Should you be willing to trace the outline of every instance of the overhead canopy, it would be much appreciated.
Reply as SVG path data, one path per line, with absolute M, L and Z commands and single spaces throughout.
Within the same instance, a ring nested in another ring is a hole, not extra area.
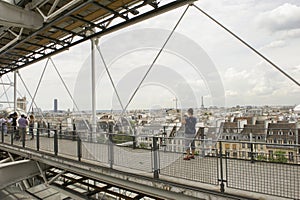
M 138 22 L 157 15 L 186 4 L 193 2 L 195 0 L 98 0 L 34 0 L 4 1 L 0 1 L 0 76 L 7 73 L 11 72 L 41 60 L 47 57 L 68 49 L 70 47 L 97 36 L 104 35 Z

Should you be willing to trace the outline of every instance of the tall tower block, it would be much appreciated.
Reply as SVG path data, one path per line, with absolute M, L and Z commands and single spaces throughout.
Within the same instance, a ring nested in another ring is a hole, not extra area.
M 54 99 L 54 112 L 57 112 L 58 110 L 58 100 L 56 99 Z

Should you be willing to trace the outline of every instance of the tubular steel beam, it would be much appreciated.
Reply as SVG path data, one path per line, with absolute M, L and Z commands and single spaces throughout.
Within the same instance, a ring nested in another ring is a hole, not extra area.
M 26 10 L 18 6 L 12 5 L 3 1 L 0 1 L 0 24 L 10 27 L 11 26 L 17 27 L 21 27 L 33 29 L 37 29 L 41 27 L 43 24 L 43 20 L 42 16 L 32 11 L 28 10 Z
M 84 2 L 75 8 L 71 10 L 65 14 L 57 18 L 49 23 L 46 24 L 38 30 L 25 38 L 20 41 L 20 43 L 28 41 L 30 39 L 35 36 L 39 35 L 41 33 L 46 31 L 50 28 L 56 23 L 64 19 L 64 17 L 68 16 L 77 11 L 81 9 L 92 2 L 92 0 L 89 0 Z M 0 55 L 4 54 L 10 50 L 14 48 L 20 44 L 16 43 L 18 44 L 15 44 L 6 49 L 7 50 L 2 51 Z
M 39 170 L 36 165 L 35 161 L 25 160 L 20 160 L 22 161 L 18 161 L 0 164 L 0 178 L 1 176 L 0 183 L 0 189 L 2 189 L 12 184 L 20 181 L 29 177 L 31 177 L 39 174 Z M 43 170 L 46 169 L 46 165 L 43 164 L 42 167 Z

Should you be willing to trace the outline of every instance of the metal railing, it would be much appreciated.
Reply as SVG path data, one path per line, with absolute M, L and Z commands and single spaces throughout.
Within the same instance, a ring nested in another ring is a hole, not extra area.
M 56 156 L 72 158 L 83 162 L 87 161 L 113 168 L 118 166 L 124 168 L 124 170 L 131 169 L 153 174 L 154 178 L 159 179 L 161 175 L 167 176 L 214 185 L 220 185 L 220 192 L 225 192 L 226 188 L 232 188 L 236 189 L 295 199 L 300 199 L 300 170 L 299 145 L 279 144 L 270 144 L 263 142 L 256 142 L 232 140 L 221 140 L 195 139 L 196 148 L 195 159 L 184 160 L 185 152 L 185 137 L 168 137 L 160 135 L 154 136 L 148 135 L 132 136 L 121 134 L 99 133 L 93 138 L 89 138 L 90 133 L 77 131 L 75 125 L 72 130 L 64 130 L 62 126 L 52 126 L 48 123 L 46 128 L 39 125 L 34 129 L 34 139 L 30 140 L 27 132 L 20 136 L 17 129 L 9 129 L 7 136 L 1 129 L 1 142 L 7 144 L 37 151 L 50 153 Z M 23 140 L 21 142 L 18 137 Z

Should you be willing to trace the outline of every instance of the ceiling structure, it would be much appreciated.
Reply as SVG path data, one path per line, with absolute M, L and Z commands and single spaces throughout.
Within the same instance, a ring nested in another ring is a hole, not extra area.
M 196 0 L 0 0 L 0 76 L 27 66 L 48 57 L 68 49 L 73 46 L 95 37 L 101 36 L 123 28 L 149 18 L 163 13 L 181 6 L 191 3 Z

